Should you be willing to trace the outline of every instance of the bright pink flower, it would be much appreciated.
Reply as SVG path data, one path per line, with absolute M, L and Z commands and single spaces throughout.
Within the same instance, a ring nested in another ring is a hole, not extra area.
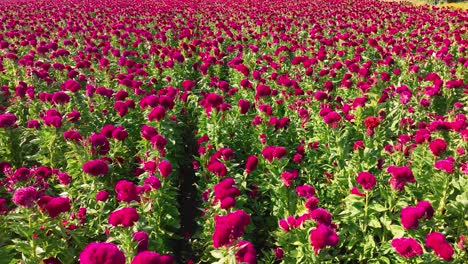
M 438 232 L 433 232 L 429 234 L 428 234 L 426 238 L 426 246 L 432 248 L 437 255 L 439 257 L 447 261 L 451 260 L 454 253 L 454 249 L 453 248 L 446 240 L 443 234 L 442 234 Z
M 129 227 L 133 226 L 135 222 L 139 220 L 139 215 L 136 210 L 136 209 L 130 207 L 126 207 L 115 211 L 110 214 L 108 219 L 109 223 L 113 226 L 117 226 L 121 225 L 124 227 Z
M 158 164 L 158 169 L 162 177 L 165 178 L 169 176 L 172 172 L 172 167 L 169 161 L 165 160 L 164 160 Z
M 101 160 L 90 160 L 85 163 L 82 168 L 84 172 L 93 176 L 95 176 L 104 175 L 108 173 L 109 169 L 109 167 L 106 162 L 105 162 Z
M 417 255 L 422 255 L 423 251 L 421 246 L 418 242 L 418 241 L 413 238 L 396 238 L 391 241 L 392 246 L 397 252 L 400 256 L 407 258 L 411 258 Z
M 250 242 L 246 241 L 238 241 L 240 242 L 236 245 L 239 249 L 236 253 L 236 260 L 240 263 L 255 264 L 256 262 L 256 251 L 254 247 Z
M 79 260 L 81 264 L 125 264 L 126 260 L 125 261 L 125 256 L 123 252 L 119 250 L 117 246 L 111 243 L 101 242 L 103 243 L 92 242 L 86 246 L 80 254 Z
M 35 201 L 38 194 L 37 190 L 34 187 L 30 186 L 29 187 L 21 188 L 16 190 L 13 195 L 12 200 L 13 203 L 19 206 L 26 207 L 28 208 L 33 206 Z
M 389 181 L 389 182 L 394 190 L 403 191 L 406 183 L 408 182 L 410 183 L 414 183 L 415 179 L 411 169 L 407 167 L 403 166 L 401 167 L 393 166 L 389 166 L 386 172 L 391 173 L 392 177 Z
M 441 153 L 445 151 L 447 147 L 447 143 L 442 139 L 438 138 L 429 143 L 429 147 L 434 156 L 440 156 Z
M 318 254 L 320 250 L 324 249 L 327 246 L 335 246 L 339 243 L 339 238 L 337 234 L 330 228 L 324 225 L 320 224 L 317 228 L 313 229 L 310 233 L 310 237 L 311 245 L 314 249 L 315 254 Z
M 255 170 L 258 164 L 258 157 L 254 155 L 250 155 L 252 156 L 248 156 L 246 163 L 246 173 L 249 174 L 254 170 Z
M 365 190 L 372 190 L 376 183 L 376 179 L 374 175 L 368 172 L 359 172 L 357 177 L 356 180 L 362 187 Z
M 126 180 L 121 180 L 115 185 L 115 189 L 117 196 L 117 200 L 119 201 L 123 201 L 128 203 L 132 201 L 138 201 L 138 196 L 136 191 L 136 187 L 134 183 Z

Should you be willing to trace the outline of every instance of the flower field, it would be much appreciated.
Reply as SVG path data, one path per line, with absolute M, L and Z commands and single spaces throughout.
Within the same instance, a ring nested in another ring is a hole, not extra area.
M 468 255 L 468 43 L 468 11 L 398 2 L 368 0 L 346 1 L 316 0 L 185 0 L 99 1 L 71 0 L 0 0 L 0 264 L 27 263 L 135 264 L 174 263 L 468 263 Z

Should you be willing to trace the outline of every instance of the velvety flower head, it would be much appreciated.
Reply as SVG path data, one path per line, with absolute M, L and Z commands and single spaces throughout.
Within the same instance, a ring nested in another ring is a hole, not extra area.
M 240 190 L 236 187 L 234 186 L 235 182 L 234 179 L 230 178 L 226 178 L 220 182 L 216 185 L 215 185 L 213 189 L 215 197 L 214 198 L 215 202 L 221 201 L 221 208 L 223 209 L 227 209 L 232 207 L 235 206 L 235 197 L 239 196 L 240 194 Z
M 172 172 L 172 167 L 169 161 L 165 160 L 162 160 L 158 165 L 158 169 L 162 177 L 165 178 L 169 176 Z
M 19 206 L 25 207 L 29 208 L 33 206 L 38 194 L 37 190 L 34 187 L 30 186 L 29 187 L 21 188 L 16 190 L 13 195 L 12 199 L 13 203 Z
M 67 130 L 69 131 L 65 131 L 63 135 L 64 139 L 66 140 L 78 142 L 82 140 L 83 138 L 79 132 L 75 130 Z
M 251 106 L 251 105 L 250 101 L 242 99 L 241 98 L 238 102 L 238 104 L 240 111 L 241 114 L 246 114 L 250 108 Z
M 104 190 L 100 190 L 96 195 L 95 199 L 97 200 L 95 201 L 106 201 L 108 199 L 109 195 L 109 193 L 108 192 Z
M 386 172 L 391 173 L 392 177 L 389 181 L 389 182 L 394 190 L 403 191 L 406 183 L 408 182 L 410 183 L 414 183 L 415 179 L 411 169 L 407 167 L 403 166 L 401 167 L 393 166 L 389 166 Z
M 255 170 L 258 164 L 258 157 L 254 155 L 250 155 L 252 156 L 248 156 L 246 163 L 246 173 L 249 174 L 254 170 Z
M 245 228 L 250 222 L 250 216 L 242 210 L 238 210 L 223 216 L 215 215 L 215 229 L 212 236 L 213 240 L 213 244 L 216 249 L 222 246 L 229 245 L 235 240 L 244 234 Z
M 447 147 L 447 143 L 443 139 L 437 138 L 429 143 L 429 147 L 434 156 L 440 156 L 441 153 L 445 151 Z
M 56 197 L 44 196 L 39 199 L 38 202 L 39 207 L 42 211 L 46 211 L 52 219 L 56 217 L 61 213 L 68 212 L 71 208 L 70 199 L 67 197 Z
M 146 125 L 142 125 L 141 130 L 141 136 L 147 140 L 152 140 L 150 139 L 158 134 L 158 133 L 156 129 L 154 127 Z
M 284 256 L 284 251 L 281 247 L 277 247 L 276 249 L 275 247 L 274 253 L 275 251 L 275 255 L 278 260 L 282 260 Z
M 161 181 L 155 176 L 149 176 L 146 180 L 145 178 L 144 184 L 147 185 L 156 190 L 160 188 L 161 186 Z
M 166 115 L 166 111 L 164 107 L 160 106 L 156 106 L 150 113 L 148 116 L 148 120 L 151 121 L 159 121 L 163 119 Z
M 109 167 L 106 162 L 105 162 L 101 160 L 90 160 L 85 163 L 82 168 L 84 172 L 93 176 L 97 176 L 107 174 L 109 170 Z
M 380 123 L 380 122 L 379 118 L 373 116 L 369 116 L 364 120 L 364 124 L 366 127 L 367 128 L 366 133 L 370 136 L 372 136 L 374 134 L 374 130 Z
M 91 145 L 91 150 L 93 154 L 95 154 L 104 155 L 108 153 L 110 149 L 110 144 L 105 135 L 101 134 L 95 134 L 97 133 L 93 134 L 89 137 L 89 141 Z
M 451 260 L 454 253 L 454 250 L 452 246 L 446 240 L 444 235 L 438 232 L 433 232 L 429 234 L 428 234 L 426 238 L 426 246 L 433 249 L 437 256 L 447 261 Z
M 80 84 L 77 81 L 73 80 L 67 80 L 62 84 L 61 89 L 64 90 L 70 91 L 75 93 L 76 92 L 81 88 Z
M 331 226 L 332 224 L 332 215 L 326 210 L 322 208 L 317 208 L 310 213 L 311 219 L 315 220 L 318 224 L 324 225 L 327 226 Z
M 314 187 L 309 185 L 302 185 L 296 187 L 296 192 L 299 197 L 303 197 L 307 199 L 314 197 L 314 196 L 316 192 Z
M 150 139 L 152 147 L 157 149 L 162 152 L 167 144 L 167 142 L 166 138 L 159 134 L 158 134 L 154 136 Z
M 417 228 L 419 224 L 419 220 L 423 217 L 425 213 L 424 208 L 415 206 L 408 206 L 404 208 L 403 208 L 400 213 L 401 217 L 401 222 L 404 228 L 407 229 L 415 229 Z
M 161 255 L 155 252 L 148 251 L 144 251 L 139 253 L 133 258 L 131 264 L 172 264 L 174 261 L 172 256 L 166 255 Z
M 281 173 L 281 178 L 283 182 L 284 185 L 288 187 L 291 186 L 292 180 L 296 179 L 299 175 L 299 172 L 296 170 L 292 170 L 290 171 L 286 171 Z
M 0 198 L 0 215 L 2 215 L 7 214 L 9 210 L 8 208 L 6 199 L 2 198 Z
M 278 160 L 285 156 L 287 153 L 287 151 L 285 147 L 270 146 L 266 146 L 262 151 L 262 156 L 271 163 L 273 159 L 277 159 Z
M 81 264 L 125 264 L 126 261 L 124 253 L 118 249 L 118 248 L 115 244 L 103 242 L 102 243 L 92 242 L 86 246 L 80 254 L 79 260 Z
M 126 207 L 115 211 L 110 214 L 108 219 L 109 223 L 113 226 L 117 226 L 121 225 L 124 227 L 128 227 L 133 226 L 135 222 L 139 220 L 139 215 L 136 210 L 136 209 L 130 207 Z
M 434 211 L 434 210 L 430 202 L 424 200 L 417 203 L 416 207 L 420 208 L 424 211 L 424 215 L 425 219 L 431 219 L 433 217 Z
M 359 172 L 357 177 L 356 180 L 362 187 L 365 190 L 372 190 L 376 183 L 376 179 L 374 175 L 368 172 Z
M 227 168 L 226 168 L 225 164 L 222 163 L 216 160 L 214 161 L 209 163 L 207 167 L 208 171 L 209 171 L 220 177 L 222 177 L 226 176 L 227 172 Z
M 332 111 L 330 112 L 324 116 L 323 117 L 324 120 L 326 124 L 330 125 L 332 128 L 336 128 L 338 125 L 338 123 L 342 120 L 342 116 L 336 112 L 334 111 Z
M 317 228 L 313 229 L 310 233 L 310 237 L 311 245 L 314 249 L 315 254 L 318 254 L 320 250 L 324 249 L 327 246 L 335 246 L 339 243 L 339 238 L 337 234 L 330 228 L 324 225 L 320 224 Z
M 147 250 L 148 248 L 149 238 L 148 234 L 144 231 L 140 231 L 132 234 L 133 239 L 138 242 L 137 249 L 138 252 L 142 252 Z
M 400 256 L 407 258 L 411 258 L 417 255 L 422 255 L 423 251 L 421 246 L 418 242 L 418 241 L 413 238 L 396 238 L 392 240 L 391 244 L 392 246 Z
M 254 247 L 251 242 L 245 241 L 239 241 L 238 245 L 237 243 L 237 248 L 239 248 L 235 255 L 236 255 L 236 260 L 240 263 L 255 264 L 256 262 L 256 251 Z
M 121 180 L 115 185 L 115 189 L 117 196 L 117 200 L 119 201 L 123 201 L 128 203 L 132 201 L 138 201 L 138 197 L 135 184 L 132 182 L 125 180 Z
M 439 170 L 443 171 L 447 173 L 453 173 L 454 169 L 453 161 L 449 159 L 444 159 L 446 160 L 442 160 L 435 162 L 434 167 Z
M 9 113 L 2 113 L 4 114 L 0 114 L 0 128 L 13 127 L 14 124 L 16 123 L 17 119 L 16 115 Z

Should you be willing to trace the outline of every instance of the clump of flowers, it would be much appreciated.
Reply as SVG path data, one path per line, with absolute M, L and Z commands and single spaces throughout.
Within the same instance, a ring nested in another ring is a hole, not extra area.
M 232 207 L 236 204 L 235 198 L 240 195 L 240 190 L 236 187 L 232 186 L 236 183 L 235 182 L 233 178 L 226 178 L 216 185 L 214 187 L 215 203 L 219 201 L 222 209 L 228 209 Z
M 386 172 L 391 173 L 392 177 L 389 181 L 389 182 L 394 190 L 403 191 L 406 183 L 412 183 L 416 182 L 413 173 L 411 169 L 405 166 L 400 167 L 394 166 L 389 166 Z
M 250 222 L 250 217 L 247 213 L 242 210 L 238 210 L 228 214 L 224 216 L 216 215 L 215 218 L 215 229 L 212 237 L 213 239 L 213 244 L 216 249 L 222 246 L 229 245 L 235 240 L 242 236 L 245 232 L 245 228 Z
M 444 235 L 438 232 L 433 232 L 429 234 L 428 234 L 426 238 L 426 246 L 433 249 L 437 256 L 447 261 L 451 260 L 454 253 L 454 249 L 453 248 L 446 240 Z

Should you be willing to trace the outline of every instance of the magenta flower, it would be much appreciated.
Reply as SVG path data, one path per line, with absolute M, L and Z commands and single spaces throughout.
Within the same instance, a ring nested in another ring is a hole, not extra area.
M 310 233 L 310 237 L 311 245 L 314 249 L 315 254 L 318 254 L 320 250 L 324 249 L 327 246 L 335 246 L 339 243 L 339 238 L 337 234 L 330 228 L 324 225 L 320 224 L 317 228 L 313 229 Z
M 246 173 L 249 174 L 254 170 L 255 170 L 258 164 L 258 157 L 254 155 L 250 155 L 252 156 L 248 156 L 246 163 Z
M 240 263 L 255 264 L 256 262 L 256 251 L 254 247 L 251 242 L 245 241 L 239 241 L 237 245 L 239 249 L 236 253 L 236 260 Z
M 34 187 L 30 186 L 29 187 L 21 188 L 16 190 L 13 195 L 12 199 L 13 203 L 19 206 L 25 207 L 29 208 L 33 206 L 35 201 L 38 194 L 37 190 Z
M 432 248 L 438 257 L 443 259 L 447 261 L 451 260 L 454 253 L 454 249 L 453 248 L 446 240 L 443 234 L 442 234 L 438 232 L 433 232 L 429 234 L 428 234 L 426 238 L 426 246 Z
M 101 160 L 90 160 L 85 163 L 82 168 L 84 172 L 93 176 L 95 176 L 104 175 L 108 173 L 109 169 L 109 167 L 106 162 L 105 162 Z
M 445 151 L 447 147 L 447 143 L 443 139 L 437 138 L 429 143 L 429 147 L 434 156 L 440 156 L 441 153 Z
M 115 185 L 115 189 L 117 196 L 117 200 L 119 201 L 123 201 L 128 203 L 132 201 L 138 201 L 138 197 L 135 184 L 132 182 L 125 180 L 121 180 Z
M 394 190 L 403 191 L 406 183 L 408 182 L 410 183 L 414 183 L 415 179 L 411 169 L 407 167 L 403 166 L 401 167 L 393 166 L 389 166 L 387 170 L 392 176 L 392 177 L 389 181 L 389 182 Z
M 413 238 L 394 238 L 391 243 L 392 247 L 396 250 L 399 255 L 406 258 L 411 258 L 417 255 L 422 255 L 423 251 L 421 246 L 418 242 L 418 241 Z
M 136 209 L 130 207 L 126 207 L 115 211 L 110 214 L 108 219 L 109 223 L 113 226 L 117 226 L 121 225 L 124 227 L 129 227 L 133 226 L 135 222 L 139 220 L 139 215 L 136 210 Z
M 118 249 L 118 248 L 115 244 L 103 242 L 101 243 L 96 242 L 92 242 L 86 246 L 80 254 L 79 260 L 81 264 L 125 264 L 126 261 L 124 253 Z
M 43 211 L 47 212 L 51 218 L 55 218 L 56 217 L 61 213 L 68 212 L 71 208 L 70 199 L 67 197 L 58 197 L 42 196 L 38 201 L 39 208 Z
M 368 172 L 359 172 L 357 177 L 356 180 L 362 187 L 365 190 L 372 190 L 376 183 L 376 179 L 374 175 Z

